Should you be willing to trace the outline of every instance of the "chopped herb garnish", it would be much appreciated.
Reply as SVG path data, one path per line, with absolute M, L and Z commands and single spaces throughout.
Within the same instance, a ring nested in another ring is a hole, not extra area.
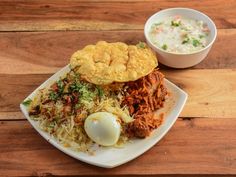
M 59 96 L 56 92 L 52 91 L 49 93 L 49 99 L 55 101 L 57 100 Z
M 80 76 L 79 75 L 72 75 L 67 75 L 67 79 L 61 79 L 59 80 L 55 83 L 52 85 L 56 85 L 56 89 L 51 88 L 49 91 L 48 95 L 48 99 L 54 101 L 60 101 L 62 98 L 63 102 L 75 104 L 73 105 L 77 108 L 78 108 L 82 107 L 95 99 L 103 96 L 104 95 L 103 90 L 102 88 L 98 86 L 93 86 L 95 85 L 76 79 Z M 73 79 L 73 82 L 70 82 L 70 79 Z M 73 96 L 67 96 L 71 94 Z
M 205 35 L 201 35 L 200 33 L 199 38 L 201 39 L 205 37 Z
M 29 106 L 32 101 L 31 99 L 28 99 L 23 102 L 21 103 L 25 106 Z
M 62 80 L 58 80 L 60 81 L 57 81 L 58 91 L 59 94 L 62 94 L 64 90 L 64 82 L 63 84 Z
M 172 19 L 171 24 L 171 26 L 177 27 L 180 26 L 181 22 L 182 21 L 173 21 Z
M 163 50 L 167 50 L 168 46 L 165 44 L 161 46 L 163 47 L 162 48 Z
M 71 91 L 72 92 L 79 92 L 80 88 L 81 90 L 82 84 L 79 82 L 73 82 L 69 87 L 69 88 Z
M 195 47 L 199 46 L 201 44 L 199 40 L 195 39 L 192 40 L 192 45 Z
M 100 98 L 103 97 L 104 93 L 103 89 L 101 87 L 97 86 L 96 89 L 97 87 L 98 95 Z
M 55 101 L 61 97 L 62 96 L 63 96 L 65 86 L 62 80 L 58 80 L 57 82 L 52 85 L 49 93 L 49 99 Z
M 88 86 L 87 85 L 83 85 L 80 89 L 79 91 L 80 95 L 80 99 L 82 99 L 88 101 L 92 101 L 96 95 L 94 92 L 90 91 Z
M 139 42 L 136 46 L 140 48 L 144 48 L 142 49 L 146 48 L 146 44 L 143 42 Z
M 92 89 L 90 84 L 78 82 L 75 82 L 71 84 L 69 88 L 71 92 L 78 92 L 79 94 L 79 98 L 80 102 L 83 101 L 92 101 L 94 98 L 98 93 L 98 90 L 96 95 L 96 92 L 92 91 L 94 90 Z
M 188 43 L 190 40 L 190 39 L 187 35 L 187 38 L 186 36 L 182 42 L 182 44 Z

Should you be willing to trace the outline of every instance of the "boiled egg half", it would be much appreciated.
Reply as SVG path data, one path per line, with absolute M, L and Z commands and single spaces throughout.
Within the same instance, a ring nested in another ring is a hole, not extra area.
M 92 114 L 87 117 L 84 124 L 84 128 L 86 132 L 90 139 L 91 139 L 95 142 L 100 145 L 107 146 L 111 146 L 117 143 L 118 140 L 120 135 L 121 127 L 120 123 L 117 121 L 117 117 L 111 113 L 107 112 L 97 112 Z

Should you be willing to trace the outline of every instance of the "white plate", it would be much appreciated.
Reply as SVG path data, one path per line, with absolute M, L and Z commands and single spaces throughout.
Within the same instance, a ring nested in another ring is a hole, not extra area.
M 30 118 L 27 109 L 24 105 L 20 104 L 21 110 L 32 126 L 36 129 L 38 133 L 54 146 L 63 152 L 81 161 L 94 165 L 101 167 L 108 168 L 112 168 L 118 166 L 127 162 L 139 156 L 156 144 L 168 131 L 172 126 L 178 117 L 187 99 L 187 95 L 185 92 L 169 81 L 165 79 L 165 83 L 168 89 L 171 93 L 171 96 L 165 104 L 165 108 L 158 111 L 159 112 L 165 112 L 166 116 L 163 124 L 159 128 L 154 131 L 150 137 L 143 139 L 132 140 L 132 141 L 127 143 L 123 148 L 105 147 L 101 147 L 97 148 L 94 155 L 89 155 L 85 153 L 80 152 L 76 152 L 59 144 L 56 139 L 49 134 L 43 131 L 38 127 L 38 123 Z M 68 64 L 59 71 L 52 76 L 47 80 L 24 100 L 31 99 L 35 96 L 38 90 L 44 88 L 48 86 L 61 77 L 59 76 L 64 76 L 69 70 Z

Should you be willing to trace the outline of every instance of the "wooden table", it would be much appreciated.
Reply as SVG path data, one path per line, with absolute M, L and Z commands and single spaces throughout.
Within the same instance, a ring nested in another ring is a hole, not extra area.
M 98 175 L 121 176 L 135 175 L 146 176 L 152 175 L 157 176 L 184 176 L 196 176 L 210 174 L 217 176 L 230 175 L 236 175 L 236 33 L 236 0 L 205 0 L 191 1 L 179 0 L 167 2 L 163 0 L 131 0 L 127 2 L 123 0 L 114 0 L 110 2 L 106 0 L 99 1 L 95 0 L 83 1 L 67 0 L 51 0 L 49 4 L 47 0 L 33 1 L 14 1 L 0 1 L 0 108 L 0 176 L 43 176 L 60 175 L 64 176 L 79 175 Z M 87 44 L 94 43 L 99 40 L 113 41 L 122 41 L 128 43 L 134 43 L 144 40 L 143 27 L 146 19 L 155 12 L 170 7 L 187 7 L 197 9 L 210 16 L 216 24 L 218 29 L 218 37 L 209 55 L 203 62 L 192 68 L 181 70 L 175 70 L 161 66 L 161 70 L 165 73 L 167 78 L 189 93 L 189 98 L 181 115 L 173 127 L 165 137 L 149 151 L 129 163 L 113 169 L 104 169 L 85 164 L 66 155 L 52 146 L 37 133 L 25 119 L 19 109 L 19 103 L 40 84 L 55 72 L 68 63 L 69 58 L 73 52 Z

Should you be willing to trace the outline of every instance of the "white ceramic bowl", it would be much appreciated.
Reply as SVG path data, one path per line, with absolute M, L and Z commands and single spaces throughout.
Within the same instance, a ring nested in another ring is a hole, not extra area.
M 144 30 L 144 34 L 147 42 L 150 47 L 157 53 L 158 59 L 159 62 L 170 67 L 177 68 L 185 68 L 193 66 L 199 63 L 206 57 L 212 46 L 216 38 L 217 34 L 217 30 L 215 25 L 213 21 L 206 15 L 198 11 L 192 9 L 186 8 L 169 8 L 171 9 L 166 9 L 158 12 L 153 15 L 149 18 L 145 24 Z M 163 50 L 154 45 L 151 41 L 149 37 L 149 32 L 152 25 L 154 23 L 160 22 L 171 16 L 176 16 L 174 15 L 179 15 L 192 19 L 200 20 L 207 24 L 210 31 L 209 37 L 209 41 L 208 45 L 204 48 L 198 51 L 188 54 L 181 54 L 171 53 Z

